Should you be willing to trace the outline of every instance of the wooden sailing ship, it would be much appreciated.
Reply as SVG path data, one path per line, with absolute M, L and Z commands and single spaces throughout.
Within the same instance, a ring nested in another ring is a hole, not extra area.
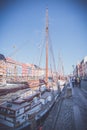
M 0 105 L 0 123 L 4 126 L 3 129 L 6 125 L 6 129 L 12 128 L 12 130 L 20 130 L 30 126 L 31 128 L 32 124 L 32 122 L 34 119 L 36 123 L 37 122 L 48 112 L 55 102 L 58 95 L 58 89 L 57 85 L 53 81 L 49 82 L 48 81 L 48 8 L 46 11 L 46 78 L 44 84 L 40 86 L 39 90 L 35 91 L 29 90 L 29 91 L 24 93 L 18 97 L 12 100 L 5 102 L 4 103 Z

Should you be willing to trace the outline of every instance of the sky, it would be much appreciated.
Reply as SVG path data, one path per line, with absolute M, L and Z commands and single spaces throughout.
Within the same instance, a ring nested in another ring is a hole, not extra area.
M 46 18 L 46 8 L 48 8 L 49 22 L 49 34 L 51 41 L 50 39 L 53 48 L 56 67 L 56 70 L 58 70 L 59 58 L 58 58 L 60 53 L 61 57 L 64 67 L 64 73 L 67 74 L 71 73 L 73 70 L 72 64 L 74 66 L 82 60 L 87 54 L 87 4 L 86 0 L 0 0 L 0 53 L 5 55 L 6 57 L 10 57 L 20 62 L 27 63 L 31 63 L 39 65 L 39 61 L 41 53 L 41 49 L 43 44 L 45 40 L 44 40 L 46 36 L 45 32 Z M 45 61 L 45 57 L 43 56 L 40 64 L 44 67 Z

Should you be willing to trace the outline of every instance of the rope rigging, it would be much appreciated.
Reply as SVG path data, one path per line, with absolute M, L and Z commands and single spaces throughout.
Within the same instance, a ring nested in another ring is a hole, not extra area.
M 49 31 L 48 33 L 48 46 L 49 46 L 48 50 L 49 54 L 49 58 L 48 59 L 50 63 L 49 62 L 49 66 L 51 73 L 53 72 L 52 71 L 56 72 L 56 68 L 54 55 L 53 50 L 51 39 L 49 35 Z M 43 54 L 43 52 L 45 48 L 45 44 L 46 38 L 44 38 L 44 41 L 42 45 L 40 54 L 39 63 L 39 67 L 41 65 L 41 61 Z M 54 74 L 52 74 L 52 75 L 53 75 Z

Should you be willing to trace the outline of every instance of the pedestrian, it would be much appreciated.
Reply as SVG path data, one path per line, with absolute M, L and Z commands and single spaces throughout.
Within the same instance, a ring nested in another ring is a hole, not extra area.
M 72 87 L 74 87 L 75 81 L 73 77 L 72 80 Z
M 77 77 L 75 77 L 75 86 L 77 86 Z
M 79 86 L 81 89 L 81 78 L 79 78 Z
M 81 87 L 81 81 L 80 77 L 77 77 L 77 83 L 78 87 Z
M 76 78 L 77 82 L 77 86 L 79 86 L 79 78 L 78 77 Z

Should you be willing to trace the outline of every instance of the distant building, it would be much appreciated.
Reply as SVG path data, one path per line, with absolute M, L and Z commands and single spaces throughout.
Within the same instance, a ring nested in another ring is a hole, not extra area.
M 87 57 L 86 55 L 82 61 L 82 73 L 83 77 L 86 77 L 87 75 Z
M 1 84 L 5 84 L 7 82 L 25 82 L 29 80 L 42 79 L 44 79 L 46 74 L 46 70 L 45 68 L 41 68 L 38 66 L 34 64 L 25 63 L 21 63 L 16 61 L 9 57 L 5 57 L 4 55 L 0 54 L 0 82 Z M 49 68 L 48 72 L 48 76 L 51 77 L 53 76 L 56 77 L 56 72 L 52 72 Z
M 6 59 L 4 55 L 0 54 L 0 84 L 5 84 L 6 82 Z
M 77 76 L 83 77 L 87 77 L 87 56 L 85 56 L 79 64 L 77 64 L 75 69 L 74 70 L 74 75 Z
M 4 55 L 0 54 L 0 83 L 3 84 L 1 83 L 12 82 L 21 82 L 21 81 L 23 82 L 34 79 L 44 78 L 45 76 L 45 69 L 41 68 L 36 65 L 27 63 L 21 63 L 16 61 L 9 57 L 5 57 Z M 50 69 L 49 72 L 50 74 Z

